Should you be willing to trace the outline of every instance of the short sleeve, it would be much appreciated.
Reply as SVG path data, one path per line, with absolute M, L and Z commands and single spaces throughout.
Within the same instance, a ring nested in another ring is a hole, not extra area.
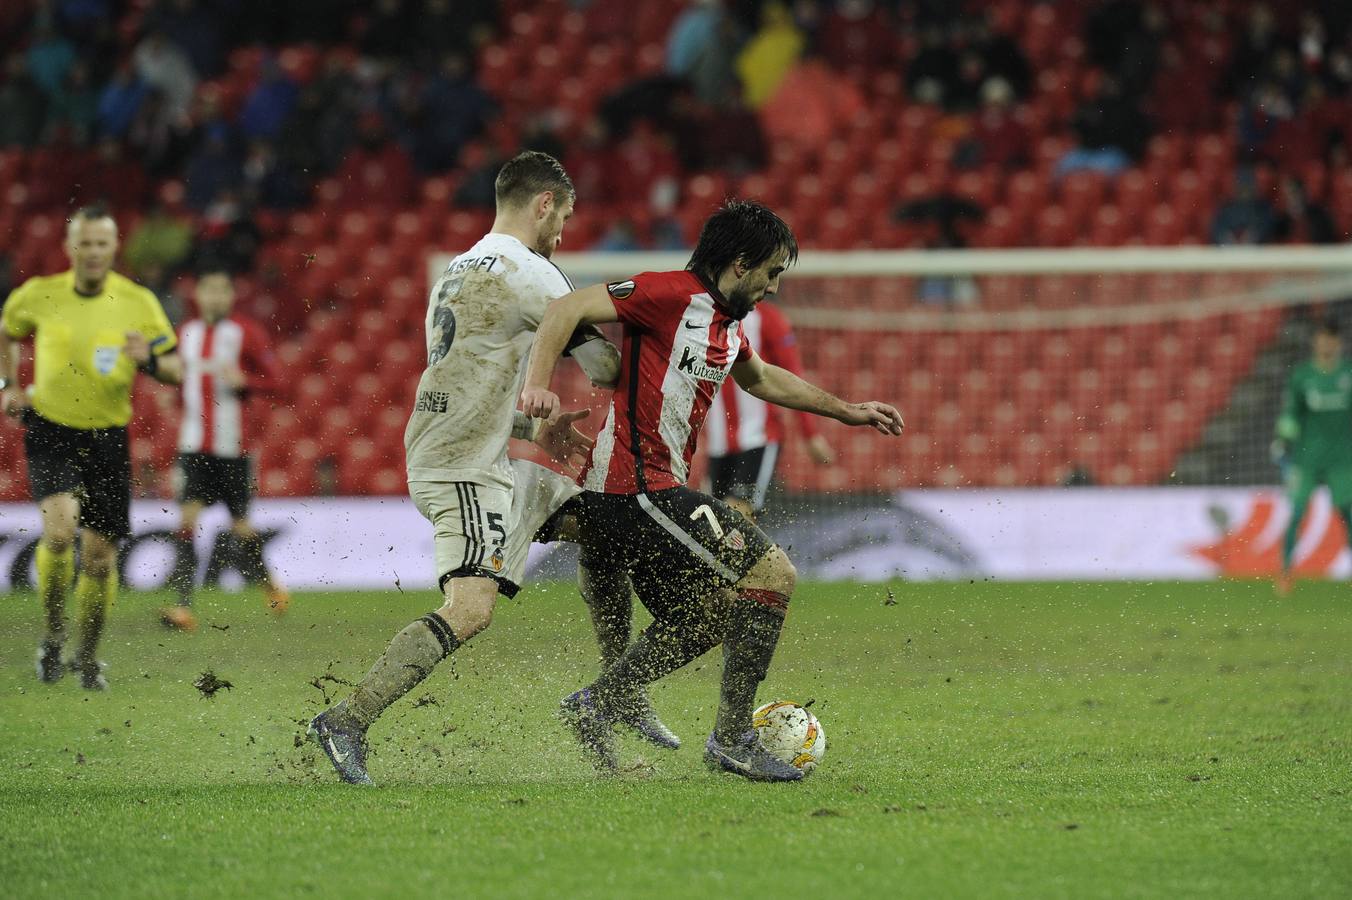
M 739 327 L 739 335 L 740 339 L 738 352 L 735 361 L 740 363 L 748 360 L 753 356 L 755 352 L 748 335 L 746 333 L 744 328 Z
M 518 296 L 532 298 L 527 302 L 522 303 L 521 310 L 523 321 L 532 329 L 539 327 L 548 305 L 565 296 L 573 290 L 571 282 L 563 272 L 549 260 L 541 260 L 537 268 L 532 270 L 531 282 L 518 292 Z
M 147 329 L 145 336 L 153 354 L 158 356 L 171 352 L 178 346 L 176 333 L 160 303 L 152 292 L 146 291 L 144 296 L 147 307 L 145 321 Z
M 36 327 L 36 322 L 32 315 L 30 296 L 32 292 L 26 291 L 27 283 L 17 288 L 10 293 L 0 313 L 0 324 L 9 337 L 17 339 L 24 338 L 32 334 Z
M 658 274 L 644 273 L 628 280 L 609 283 L 606 287 L 619 321 L 628 326 L 651 331 L 670 326 L 679 319 L 690 300 L 689 295 L 670 288 Z

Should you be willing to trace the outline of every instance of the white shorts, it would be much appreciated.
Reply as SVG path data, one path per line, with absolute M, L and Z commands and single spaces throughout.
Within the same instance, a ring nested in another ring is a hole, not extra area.
M 515 487 L 511 489 L 469 482 L 409 482 L 409 492 L 419 512 L 434 525 L 434 556 L 439 585 L 454 577 L 488 577 L 498 582 L 500 592 L 509 597 L 516 594 L 524 578 L 529 546 L 536 534 L 563 504 L 581 491 L 572 480 L 542 466 L 522 460 L 511 460 Z
M 537 539 L 547 542 L 553 540 L 552 536 L 539 534 L 551 518 L 571 499 L 582 491 L 571 478 L 559 474 L 541 465 L 523 460 L 511 459 L 515 483 L 512 505 L 512 518 L 506 552 L 505 577 L 518 586 L 523 583 L 530 544 Z

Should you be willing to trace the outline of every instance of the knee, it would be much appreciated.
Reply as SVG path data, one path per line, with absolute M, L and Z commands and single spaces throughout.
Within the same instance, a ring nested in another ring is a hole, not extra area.
M 249 540 L 256 537 L 256 532 L 248 521 L 239 520 L 232 523 L 232 530 L 236 537 L 243 540 Z
M 449 624 L 457 640 L 462 643 L 484 631 L 491 625 L 495 599 L 491 597 L 485 601 L 480 598 L 458 598 L 453 602 L 448 601 L 438 612 L 439 616 Z
M 751 502 L 738 498 L 727 498 L 724 502 L 730 507 L 750 521 L 755 522 L 755 510 Z
M 776 546 L 771 549 L 735 587 L 736 592 L 750 591 L 769 592 L 787 598 L 791 596 L 796 585 L 796 569 L 782 549 Z
M 51 553 L 64 553 L 73 547 L 75 534 L 73 528 L 68 529 L 64 526 L 47 527 L 42 536 L 42 543 Z
M 87 546 L 82 548 L 80 569 L 83 574 L 95 579 L 101 579 L 107 576 L 113 569 L 115 557 L 115 550 L 111 547 L 93 547 Z
M 769 590 L 773 590 L 788 596 L 792 594 L 796 586 L 797 571 L 794 565 L 781 548 L 776 547 L 769 558 L 770 565 L 766 573 L 766 583 L 762 587 Z

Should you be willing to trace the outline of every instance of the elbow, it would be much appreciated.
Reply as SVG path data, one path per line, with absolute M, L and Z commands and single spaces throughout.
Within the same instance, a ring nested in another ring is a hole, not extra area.
M 619 349 L 608 340 L 590 341 L 584 348 L 587 352 L 585 357 L 579 357 L 578 361 L 582 366 L 590 381 L 595 385 L 603 387 L 613 387 L 619 382 L 621 363 Z

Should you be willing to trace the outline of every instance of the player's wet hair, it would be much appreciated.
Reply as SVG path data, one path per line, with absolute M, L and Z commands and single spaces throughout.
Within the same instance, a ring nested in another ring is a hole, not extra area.
M 550 155 L 539 151 L 525 151 L 505 163 L 498 173 L 495 182 L 496 203 L 499 208 L 521 206 L 544 191 L 551 191 L 561 200 L 564 196 L 575 201 L 575 190 L 572 181 L 559 161 Z
M 712 283 L 724 269 L 740 260 L 747 267 L 753 268 L 762 264 L 774 254 L 787 250 L 790 264 L 798 259 L 798 244 L 790 227 L 767 206 L 751 200 L 729 200 L 703 224 L 698 242 L 686 267 Z

